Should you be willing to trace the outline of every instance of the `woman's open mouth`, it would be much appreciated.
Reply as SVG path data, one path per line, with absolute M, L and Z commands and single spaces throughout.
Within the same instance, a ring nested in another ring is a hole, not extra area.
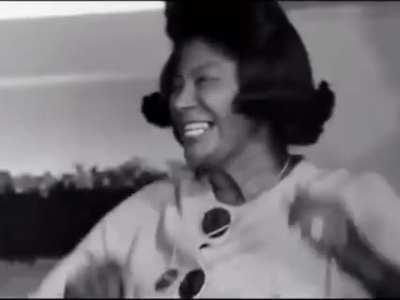
M 200 122 L 194 122 L 186 123 L 183 128 L 183 137 L 186 139 L 193 139 L 197 138 L 201 136 L 209 130 L 214 125 L 210 122 L 198 121 Z

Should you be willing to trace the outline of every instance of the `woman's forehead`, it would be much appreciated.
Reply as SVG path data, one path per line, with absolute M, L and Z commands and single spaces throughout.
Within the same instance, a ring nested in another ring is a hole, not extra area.
M 222 50 L 219 50 L 217 46 L 199 39 L 197 39 L 189 42 L 184 45 L 181 50 L 179 59 L 178 68 L 178 73 L 197 72 L 208 70 L 222 70 L 235 64 L 235 62 L 231 59 L 222 53 Z

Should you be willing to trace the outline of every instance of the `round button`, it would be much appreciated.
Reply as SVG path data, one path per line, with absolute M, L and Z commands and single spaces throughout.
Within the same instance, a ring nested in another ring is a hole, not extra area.
M 205 275 L 202 269 L 196 269 L 191 271 L 185 276 L 179 287 L 179 296 L 182 298 L 192 298 L 198 294 L 204 284 L 205 280 Z
M 228 228 L 231 222 L 231 216 L 228 210 L 221 208 L 215 208 L 206 212 L 203 219 L 202 224 L 202 228 L 203 232 L 213 238 L 218 237 L 225 233 Z

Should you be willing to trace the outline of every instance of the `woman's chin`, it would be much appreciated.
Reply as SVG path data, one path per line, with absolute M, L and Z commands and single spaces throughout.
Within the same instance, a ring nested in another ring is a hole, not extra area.
M 210 155 L 203 153 L 192 151 L 185 151 L 185 158 L 188 165 L 190 167 L 193 169 L 201 167 L 206 165 L 210 163 Z
M 189 167 L 193 169 L 195 169 L 203 165 L 205 160 L 199 157 L 195 156 L 186 156 L 186 161 Z

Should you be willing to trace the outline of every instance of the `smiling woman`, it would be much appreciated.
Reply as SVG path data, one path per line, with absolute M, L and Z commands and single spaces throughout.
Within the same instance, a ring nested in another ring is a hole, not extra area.
M 253 136 L 254 127 L 247 119 L 240 115 L 231 113 L 231 101 L 236 95 L 239 88 L 236 78 L 237 71 L 235 62 L 226 58 L 203 41 L 198 40 L 185 46 L 179 67 L 179 73 L 174 76 L 174 81 L 170 99 L 171 115 L 179 139 L 182 143 L 186 159 L 190 165 L 195 168 L 200 165 L 206 166 L 206 162 L 211 165 L 217 165 L 220 160 L 227 159 L 230 153 L 237 151 L 240 146 Z
M 333 111 L 335 95 L 325 80 L 315 85 L 307 50 L 298 33 L 276 0 L 223 4 L 168 2 L 165 9 L 167 35 L 173 43 L 172 52 L 165 65 L 160 78 L 160 91 L 144 97 L 142 111 L 149 122 L 162 127 L 170 127 L 184 152 L 187 164 L 173 169 L 169 179 L 149 186 L 123 203 L 107 215 L 78 246 L 45 280 L 35 296 L 46 297 L 84 297 L 88 296 L 137 297 L 223 298 L 240 297 L 356 297 L 400 295 L 397 283 L 400 278 L 400 229 L 397 212 L 400 208 L 399 198 L 381 176 L 373 174 L 353 175 L 346 170 L 329 170 L 319 168 L 301 156 L 290 153 L 289 145 L 312 145 L 318 141 Z M 115 293 L 113 287 L 122 287 Z

